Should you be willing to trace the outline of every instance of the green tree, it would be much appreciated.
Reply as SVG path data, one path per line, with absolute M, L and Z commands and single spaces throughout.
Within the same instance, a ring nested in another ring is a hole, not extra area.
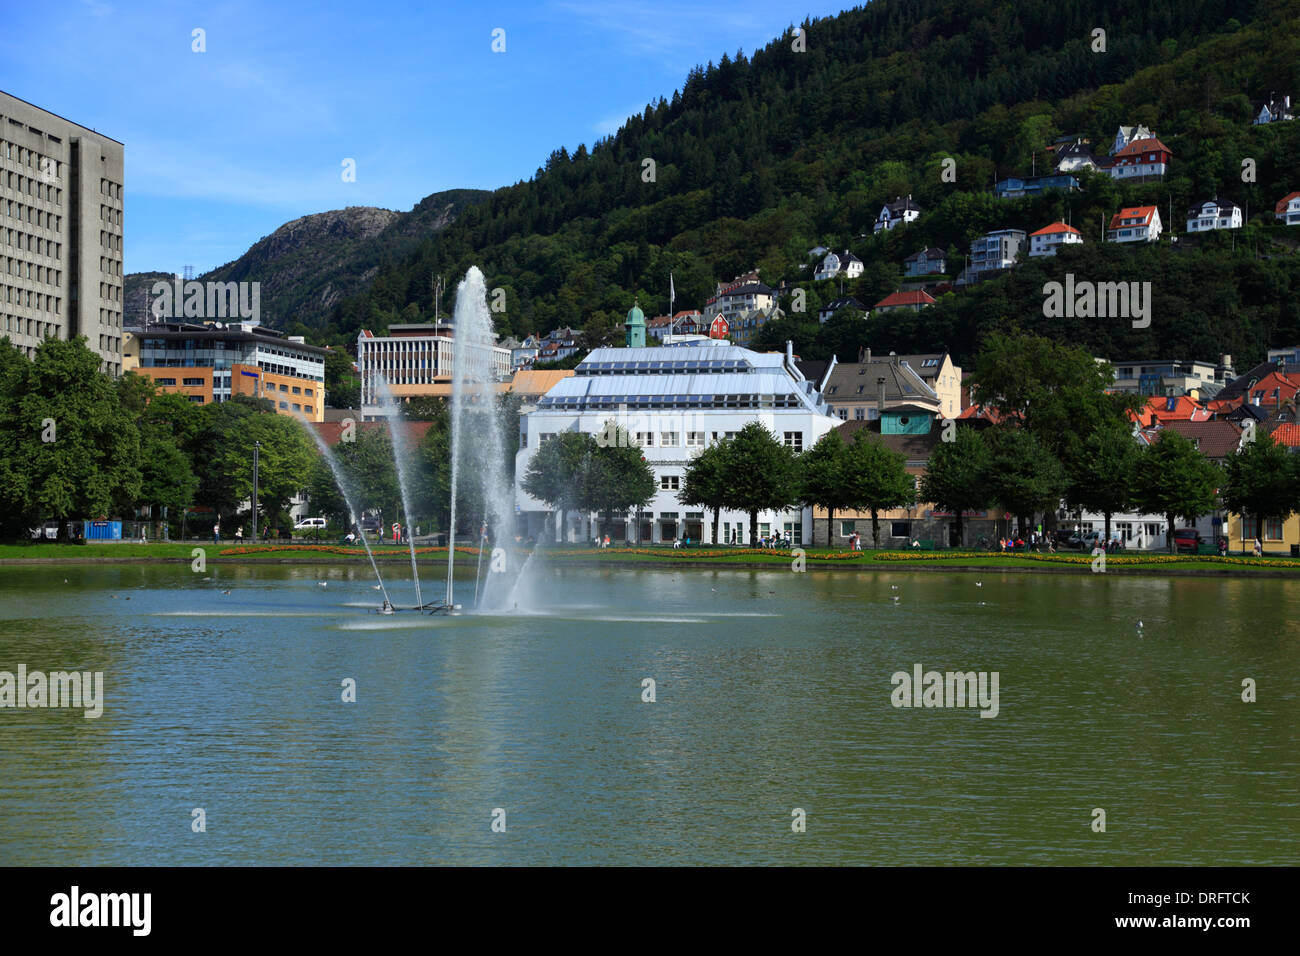
M 1127 510 L 1132 505 L 1136 463 L 1139 456 L 1139 449 L 1129 428 L 1117 421 L 1107 421 L 1078 442 L 1066 462 L 1067 500 L 1074 506 L 1104 515 L 1104 539 L 1109 542 L 1111 535 L 1111 519 L 1114 514 Z
M 941 442 L 933 451 L 926 471 L 919 483 L 918 497 L 922 500 L 932 502 L 940 508 L 955 513 L 959 546 L 966 546 L 963 511 L 987 508 L 992 499 L 989 489 L 990 453 L 981 433 L 975 428 L 957 428 L 951 442 Z
M 784 511 L 800 498 L 800 475 L 793 450 L 779 442 L 765 426 L 757 422 L 749 422 L 727 443 L 721 475 L 727 496 L 724 507 L 747 512 L 749 516 L 749 537 L 751 545 L 758 541 L 758 512 L 767 510 Z
M 726 462 L 729 454 L 728 439 L 721 439 L 699 451 L 686 467 L 678 499 L 682 504 L 712 510 L 712 541 L 718 544 L 718 529 L 721 509 L 726 506 L 728 495 L 724 477 Z
M 559 432 L 543 442 L 532 457 L 522 483 L 524 490 L 533 497 L 545 502 L 555 511 L 558 524 L 562 529 L 567 512 L 580 507 L 580 484 L 591 457 L 598 448 L 596 441 L 590 434 L 579 432 Z
M 873 547 L 879 548 L 878 512 L 906 506 L 916 500 L 916 485 L 914 477 L 905 471 L 905 456 L 886 447 L 865 428 L 856 433 L 853 443 L 848 446 L 849 456 L 846 471 L 849 506 L 861 510 L 869 510 L 871 515 Z
M 632 443 L 627 432 L 610 422 L 602 434 L 612 434 L 614 442 L 596 442 L 594 451 L 589 454 L 578 482 L 578 505 L 582 510 L 599 513 L 600 519 L 599 533 L 609 533 L 614 511 L 627 511 L 645 506 L 654 497 L 656 486 L 653 471 L 642 455 L 639 447 Z
M 10 355 L 0 369 L 7 395 L 0 405 L 0 432 L 6 433 L 4 457 L 16 483 L 4 489 L 6 511 L 12 509 L 27 525 L 43 518 L 60 520 L 60 537 L 65 533 L 67 519 L 90 519 L 124 514 L 138 499 L 142 483 L 140 435 L 132 415 L 128 413 L 112 380 L 100 371 L 101 358 L 88 348 L 83 336 L 72 340 L 44 339 L 29 362 L 21 369 Z
M 984 436 L 990 448 L 989 474 L 989 495 L 1018 519 L 1019 535 L 1026 536 L 1034 514 L 1056 509 L 1064 489 L 1064 475 L 1062 466 L 1046 445 L 1028 431 L 1014 427 L 997 427 L 987 431 Z
M 1221 491 L 1225 508 L 1242 516 L 1249 515 L 1256 518 L 1261 528 L 1266 518 L 1287 518 L 1298 509 L 1297 460 L 1268 433 L 1257 435 L 1254 441 L 1245 443 L 1226 463 L 1226 481 Z
M 1215 490 L 1221 479 L 1220 471 L 1206 459 L 1189 439 L 1170 429 L 1163 429 L 1154 443 L 1148 446 L 1139 454 L 1134 473 L 1134 500 L 1140 510 L 1166 516 L 1168 547 L 1173 550 L 1173 534 L 1176 517 L 1182 516 L 1192 522 L 1213 510 L 1215 503 Z
M 802 501 L 803 505 L 824 507 L 827 512 L 828 546 L 834 546 L 834 511 L 853 506 L 852 491 L 849 477 L 853 456 L 851 446 L 846 445 L 837 429 L 832 429 L 797 458 L 801 472 Z

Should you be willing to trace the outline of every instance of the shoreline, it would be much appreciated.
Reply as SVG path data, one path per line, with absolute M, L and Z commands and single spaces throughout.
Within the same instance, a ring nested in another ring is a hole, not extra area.
M 981 559 L 984 563 L 947 563 L 939 561 L 829 561 L 810 558 L 803 573 L 814 571 L 953 572 L 964 573 L 1093 574 L 1088 563 L 1027 565 L 995 563 L 994 555 Z M 563 558 L 560 567 L 569 566 L 586 570 L 615 569 L 650 570 L 657 569 L 684 570 L 789 570 L 790 560 L 752 561 L 721 560 L 714 558 L 636 558 L 575 556 Z M 1247 564 L 1216 568 L 1170 566 L 1112 566 L 1099 574 L 1125 575 L 1296 578 L 1300 567 L 1294 569 L 1259 567 Z M 0 567 L 22 567 L 100 565 L 190 564 L 192 559 L 184 556 L 100 556 L 0 558 Z M 317 554 L 309 556 L 212 555 L 208 562 L 215 566 L 270 565 L 294 565 L 309 566 L 357 564 L 364 567 L 369 563 L 352 555 Z M 375 555 L 380 564 L 409 565 L 409 555 Z M 471 568 L 475 561 L 466 554 L 462 564 Z

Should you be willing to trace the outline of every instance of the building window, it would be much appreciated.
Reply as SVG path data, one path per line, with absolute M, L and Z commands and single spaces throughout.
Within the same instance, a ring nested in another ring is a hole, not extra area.
M 1243 538 L 1253 539 L 1258 536 L 1259 530 L 1258 519 L 1254 516 L 1247 515 L 1242 517 Z
M 649 447 L 654 445 L 654 438 L 653 433 L 647 432 L 637 432 L 635 439 L 635 444 L 642 447 Z
M 279 408 L 286 410 L 288 409 L 288 402 L 284 401 L 279 401 Z
M 204 403 L 204 397 L 200 395 L 191 395 L 187 397 L 191 403 L 200 404 Z
M 856 525 L 855 521 L 841 521 L 840 530 L 840 537 L 848 537 L 855 533 L 856 529 Z
M 865 420 L 865 409 L 861 407 L 857 407 L 854 411 L 854 416 L 856 420 L 860 421 Z
M 894 537 L 902 537 L 909 538 L 911 535 L 911 521 L 891 521 L 891 535 Z
M 674 432 L 664 432 L 660 434 L 660 447 L 675 447 L 678 442 L 678 433 Z
M 1280 541 L 1283 537 L 1283 521 L 1279 518 L 1266 518 L 1265 525 L 1264 539 L 1271 541 Z
M 183 381 L 184 386 L 195 387 L 202 387 L 205 381 L 201 378 L 184 378 Z
M 686 432 L 686 446 L 691 447 L 699 447 L 704 445 L 705 441 L 705 432 Z
M 676 475 L 660 475 L 660 490 L 668 490 L 675 491 L 679 490 L 680 477 Z
M 803 433 L 799 431 L 784 432 L 784 444 L 798 452 L 802 451 L 803 437 Z

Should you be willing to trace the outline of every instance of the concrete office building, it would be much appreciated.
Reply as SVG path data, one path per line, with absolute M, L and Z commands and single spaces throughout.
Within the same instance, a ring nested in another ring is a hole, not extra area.
M 384 380 L 395 399 L 402 402 L 418 396 L 449 397 L 454 370 L 454 351 L 453 324 L 445 321 L 438 324 L 406 323 L 389 325 L 387 336 L 378 336 L 364 328 L 357 338 L 357 365 L 361 380 L 361 400 L 363 421 L 377 421 L 383 417 L 380 377 Z M 490 365 L 500 384 L 509 382 L 513 355 L 510 349 L 491 345 Z M 498 391 L 503 391 L 508 387 L 502 384 Z
M 195 405 L 222 401 L 241 394 L 271 400 L 279 413 L 323 422 L 325 400 L 324 379 L 326 348 L 307 344 L 300 336 L 289 336 L 248 321 L 242 322 L 193 324 L 177 322 L 158 323 L 130 331 L 126 347 L 128 370 L 152 380 L 159 390 L 186 395 Z
M 0 91 L 0 333 L 30 356 L 43 338 L 69 339 L 84 334 L 90 347 L 102 358 L 102 370 L 116 376 L 122 372 L 124 144 Z

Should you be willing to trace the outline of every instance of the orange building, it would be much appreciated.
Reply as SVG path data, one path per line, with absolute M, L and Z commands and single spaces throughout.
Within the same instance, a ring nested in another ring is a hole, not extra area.
M 186 395 L 196 405 L 224 401 L 236 395 L 248 395 L 273 401 L 277 413 L 323 422 L 325 409 L 324 364 L 328 349 L 306 344 L 301 337 L 287 337 L 252 322 L 212 323 L 201 324 L 161 323 L 136 330 L 128 337 L 131 371 L 152 380 L 159 390 Z

